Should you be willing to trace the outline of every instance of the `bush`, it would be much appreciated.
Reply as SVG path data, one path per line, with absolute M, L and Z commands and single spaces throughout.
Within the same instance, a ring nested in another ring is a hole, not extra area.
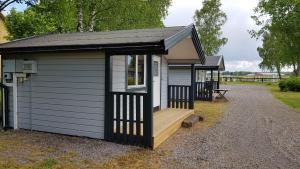
M 283 91 L 298 91 L 299 93 L 300 89 L 300 78 L 292 77 L 294 78 L 283 79 L 285 80 L 280 80 L 279 85 L 280 90 Z
M 283 91 L 287 91 L 288 89 L 287 84 L 287 80 L 283 79 L 285 80 L 280 80 L 278 85 L 279 85 L 280 90 Z

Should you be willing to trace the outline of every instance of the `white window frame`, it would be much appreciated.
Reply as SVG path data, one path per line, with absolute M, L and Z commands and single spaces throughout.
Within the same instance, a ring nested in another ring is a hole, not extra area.
M 146 87 L 146 55 L 127 55 L 127 59 L 126 60 L 128 61 L 128 57 L 131 56 L 135 56 L 135 60 L 136 58 L 135 62 L 136 66 L 135 64 L 135 85 L 128 85 L 128 63 L 127 63 L 126 67 L 127 65 L 127 70 L 126 74 L 127 78 L 127 87 L 128 89 L 139 88 Z M 138 57 L 140 57 L 143 56 L 144 58 L 144 84 L 140 85 L 138 83 Z

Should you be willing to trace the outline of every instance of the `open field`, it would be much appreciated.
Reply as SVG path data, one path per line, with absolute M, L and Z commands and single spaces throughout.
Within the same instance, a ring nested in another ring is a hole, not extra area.
M 56 169 L 67 168 L 130 168 L 139 168 L 147 166 L 151 166 L 151 168 L 157 168 L 158 164 L 161 164 L 161 158 L 165 158 L 171 153 L 163 148 L 167 143 L 162 145 L 162 148 L 159 148 L 153 151 L 135 147 L 119 145 L 99 140 L 65 136 L 53 134 L 25 131 L 21 130 L 19 131 L 0 131 L 0 168 L 21 168 L 25 169 L 38 168 Z M 225 105 L 225 103 L 195 102 L 195 112 L 198 113 L 205 118 L 204 122 L 198 123 L 193 129 L 199 130 L 206 129 L 212 126 L 222 117 Z M 174 135 L 179 135 L 189 131 L 189 129 L 181 129 Z M 119 152 L 114 152 L 114 146 Z

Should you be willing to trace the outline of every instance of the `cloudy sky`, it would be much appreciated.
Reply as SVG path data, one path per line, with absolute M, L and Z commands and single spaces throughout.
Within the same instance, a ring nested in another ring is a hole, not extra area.
M 247 31 L 247 30 L 257 28 L 254 23 L 250 16 L 253 15 L 253 10 L 257 4 L 259 0 L 221 0 L 222 4 L 222 9 L 227 15 L 228 19 L 226 23 L 223 28 L 223 36 L 228 37 L 228 43 L 223 47 L 219 53 L 220 54 L 224 55 L 226 64 L 226 70 L 231 71 L 260 71 L 258 65 L 261 60 L 257 53 L 256 48 L 262 43 L 251 38 Z M 165 18 L 164 22 L 166 26 L 187 25 L 193 22 L 193 17 L 196 9 L 200 9 L 202 6 L 202 0 L 173 0 L 172 6 L 169 9 L 169 15 Z
M 261 42 L 251 38 L 247 31 L 247 30 L 251 29 L 256 28 L 255 24 L 250 17 L 253 13 L 253 10 L 257 4 L 258 0 L 221 0 L 222 4 L 222 9 L 227 15 L 228 19 L 226 23 L 223 28 L 223 36 L 228 37 L 228 43 L 223 47 L 219 53 L 220 54 L 224 55 L 226 64 L 226 70 L 231 71 L 260 71 L 258 65 L 261 59 L 260 59 L 256 50 L 257 47 L 260 46 Z M 169 14 L 164 20 L 165 25 L 168 26 L 188 25 L 193 23 L 193 17 L 196 9 L 200 9 L 202 6 L 202 0 L 172 0 L 172 4 L 169 10 Z M 13 6 L 17 8 L 17 10 L 23 10 L 27 7 L 24 5 L 18 5 L 14 4 Z

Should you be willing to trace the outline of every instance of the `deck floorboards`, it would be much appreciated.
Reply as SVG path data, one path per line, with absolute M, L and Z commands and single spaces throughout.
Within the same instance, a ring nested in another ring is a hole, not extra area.
M 165 109 L 154 113 L 153 120 L 153 145 L 154 143 L 153 148 L 157 147 L 168 138 L 173 134 L 181 127 L 181 123 L 189 116 L 194 113 L 194 110 L 186 109 L 174 109 L 168 108 L 170 109 Z

